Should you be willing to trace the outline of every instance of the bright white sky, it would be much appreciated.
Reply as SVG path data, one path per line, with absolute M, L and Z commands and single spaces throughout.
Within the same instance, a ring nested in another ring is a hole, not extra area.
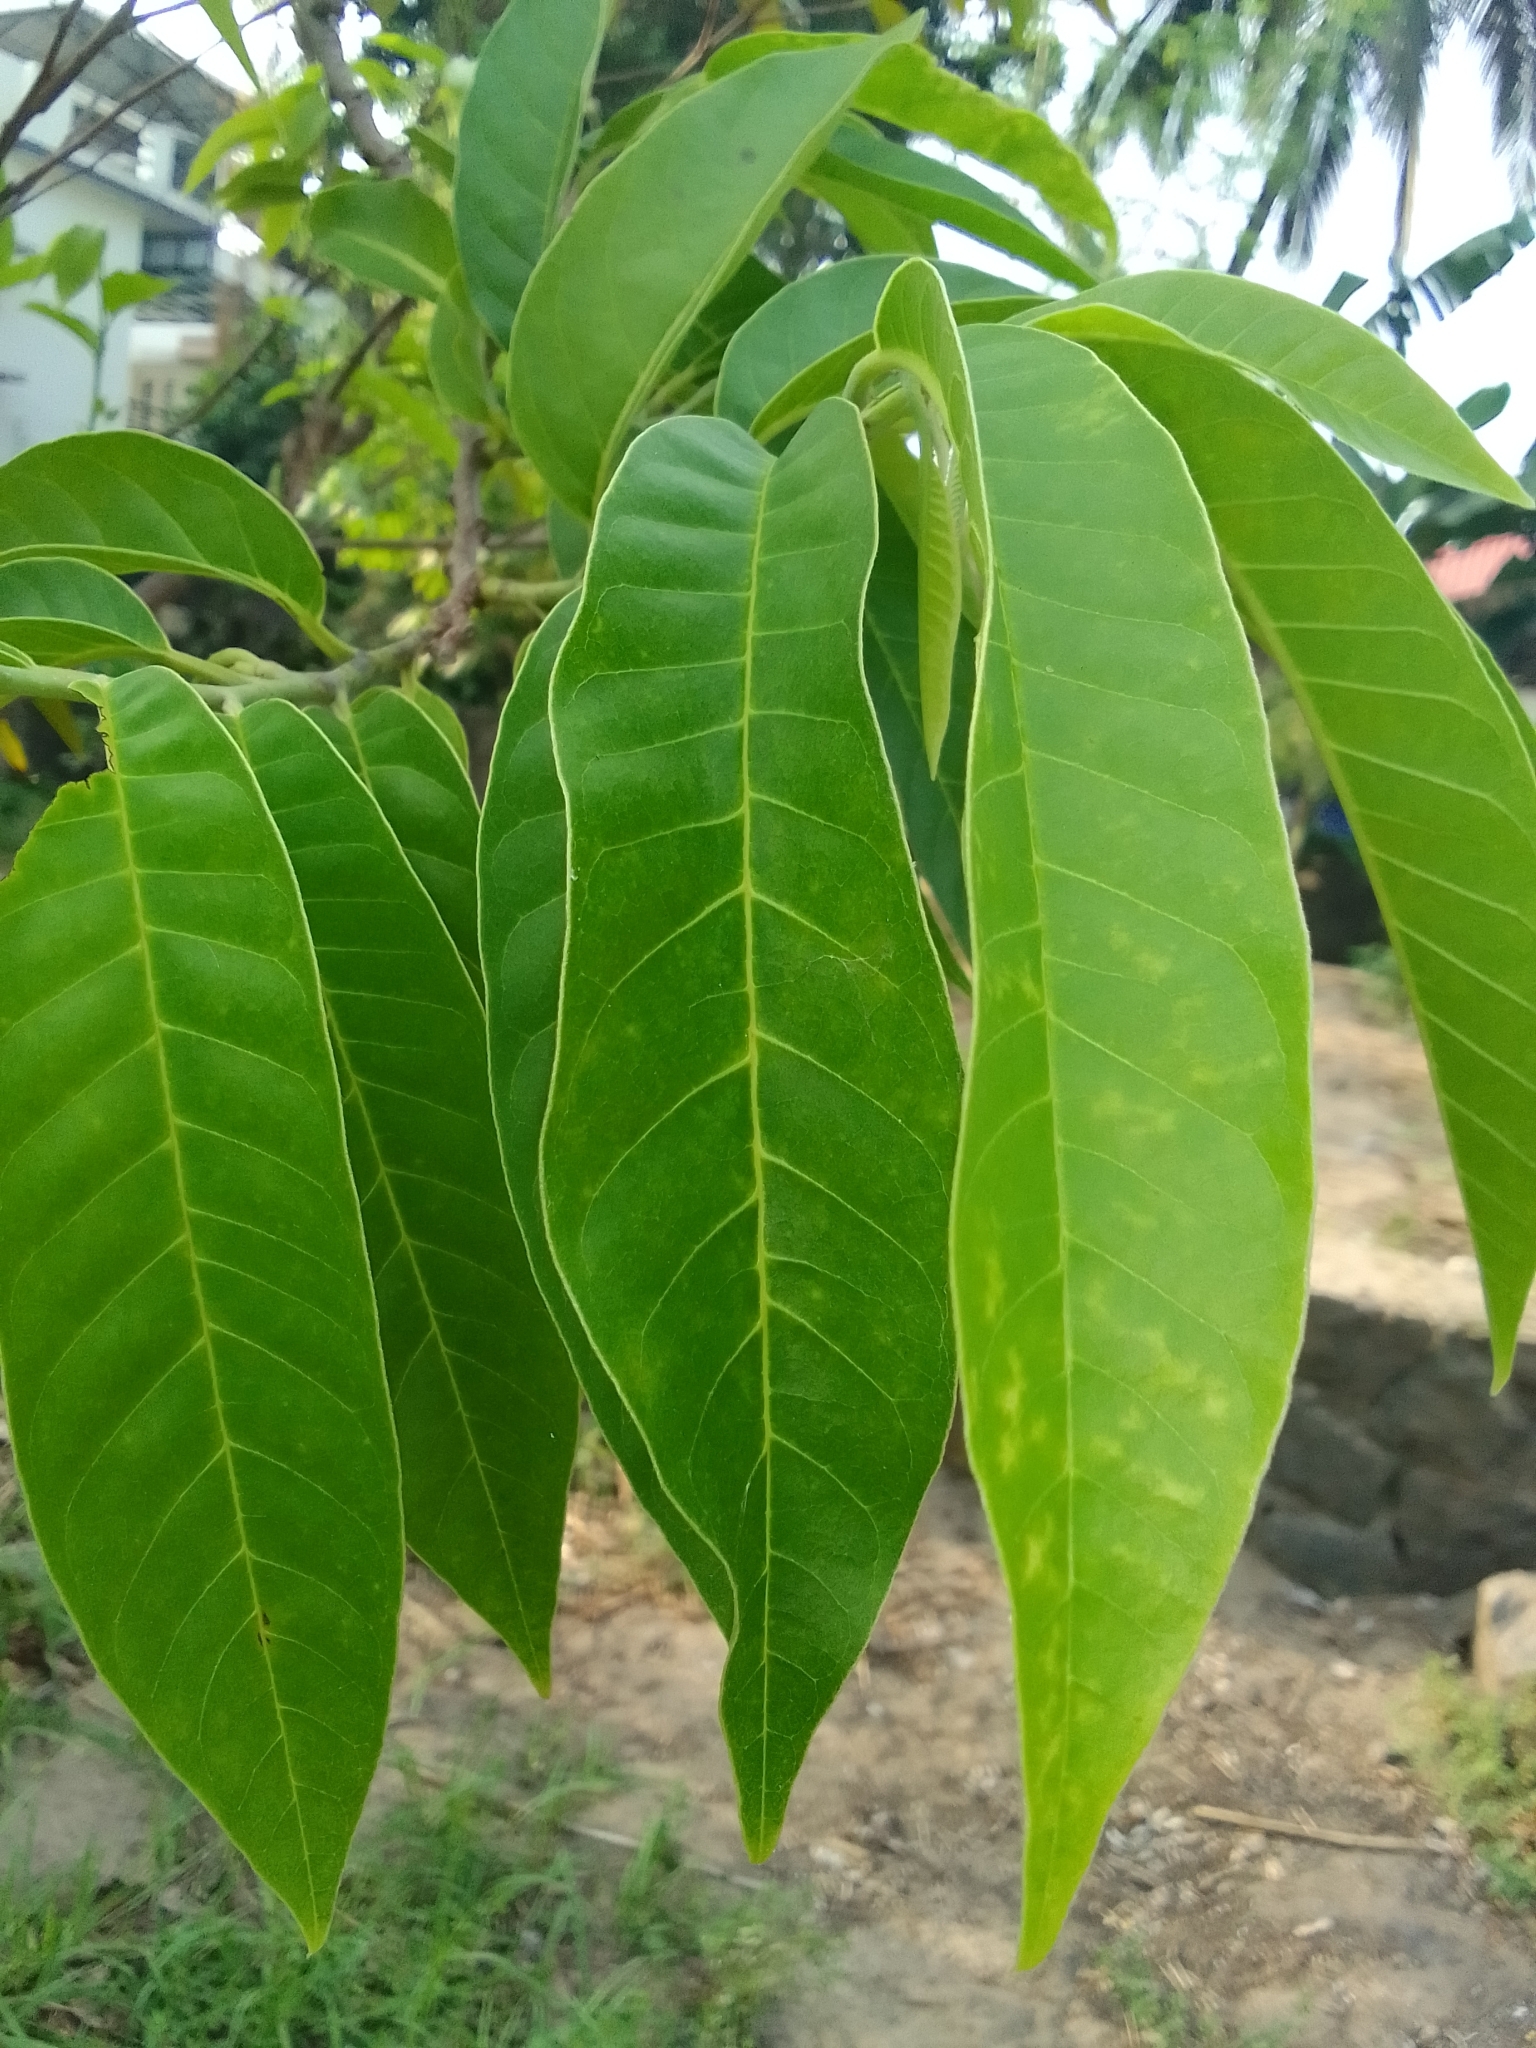
M 1534 243 L 1444 323 L 1429 322 L 1409 344 L 1409 361 L 1453 404 L 1485 385 L 1509 382 L 1513 393 L 1504 414 L 1481 432 L 1484 443 L 1507 467 L 1518 468 L 1536 437 L 1536 248 Z M 1493 154 L 1490 102 L 1475 56 L 1458 31 L 1431 81 L 1409 260 L 1410 271 L 1419 270 L 1462 240 L 1509 217 L 1515 209 L 1503 167 Z M 1136 146 L 1123 150 L 1102 181 L 1122 226 L 1122 247 L 1128 268 L 1143 269 L 1195 257 L 1203 246 L 1216 266 L 1224 266 L 1245 213 L 1242 179 L 1236 195 L 1217 138 L 1202 148 L 1183 177 L 1159 181 Z M 1343 270 L 1366 274 L 1368 281 L 1347 310 L 1359 317 L 1374 311 L 1386 294 L 1396 180 L 1389 151 L 1364 129 L 1321 228 L 1313 261 L 1303 271 L 1285 271 L 1265 249 L 1254 261 L 1249 276 L 1319 302 Z M 206 68 L 238 87 L 244 80 L 236 62 L 213 38 L 199 6 L 187 5 L 153 22 L 153 32 L 181 55 L 213 48 Z M 290 37 L 276 22 L 260 22 L 250 31 L 249 46 L 259 69 L 282 71 L 296 60 Z M 1076 79 L 1092 61 L 1096 28 L 1086 6 L 1068 58 Z M 940 228 L 954 255 L 977 261 L 976 247 Z

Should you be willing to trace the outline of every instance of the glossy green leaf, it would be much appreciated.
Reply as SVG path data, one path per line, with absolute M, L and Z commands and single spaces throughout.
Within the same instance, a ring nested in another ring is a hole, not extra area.
M 889 42 L 882 37 L 809 55 L 777 54 L 678 102 L 584 191 L 536 269 L 519 306 L 510 347 L 509 400 L 517 436 L 559 498 L 584 516 L 589 515 L 621 455 L 636 415 L 702 309 L 743 261 L 784 193 L 822 149 L 850 96 Z M 688 194 L 664 238 L 656 237 L 657 191 Z M 898 35 L 910 36 L 922 26 L 916 19 Z
M 485 366 L 483 329 L 470 303 L 462 271 L 455 267 L 435 305 L 429 334 L 428 363 L 432 384 L 439 400 L 452 413 L 472 422 L 486 423 L 493 417 L 491 392 Z
M 856 621 L 876 539 L 874 493 L 854 408 L 831 400 L 775 463 L 730 422 L 680 418 L 655 426 L 627 455 L 599 513 L 582 605 L 555 673 L 551 702 L 557 764 L 569 807 L 570 918 L 542 1172 L 551 1245 L 562 1275 L 677 1507 L 726 1562 L 737 1606 L 720 1701 L 749 1852 L 770 1852 L 808 1739 L 862 1648 L 941 1450 L 954 1398 L 943 1250 L 958 1087 L 955 1040 L 860 670 Z
M 506 1191 L 491 1112 L 484 1012 L 451 939 L 369 792 L 316 725 L 290 704 L 268 700 L 241 713 L 242 733 L 255 773 L 293 864 L 314 944 L 341 1086 L 348 1147 L 359 1192 L 400 1451 L 406 1540 L 415 1552 L 501 1633 L 542 1693 L 549 1686 L 549 1643 L 576 1426 L 576 1386 L 565 1351 L 534 1283 Z
M 424 713 L 445 739 L 466 776 L 470 773 L 468 737 L 462 722 L 450 703 L 418 680 L 407 678 L 401 685 L 402 696 Z
M 141 660 L 146 652 L 158 653 L 169 645 L 153 614 L 124 582 L 88 562 L 40 557 L 0 562 L 0 639 L 40 664 L 77 668 L 112 656 Z
M 1416 473 L 1517 503 L 1529 503 L 1520 488 L 1484 450 L 1469 427 L 1391 348 L 1341 315 L 1253 282 L 1209 272 L 1177 271 L 1121 278 L 1100 286 L 1071 305 L 1114 305 L 1162 324 L 1202 348 L 1259 373 L 1282 389 L 1310 416 L 1368 455 Z
M 1220 362 L 1172 344 L 1113 340 L 1094 345 L 1175 437 L 1210 513 L 1227 571 L 1252 636 L 1281 666 L 1318 740 L 1376 891 L 1419 1022 L 1482 1273 L 1498 1384 L 1504 1382 L 1536 1263 L 1536 789 L 1528 721 L 1489 679 L 1470 637 L 1363 484 L 1291 407 Z
M 1013 1602 L 1027 1823 L 1021 1961 L 1038 1962 L 1053 1942 L 1115 1795 L 1182 1675 L 1240 1541 L 1285 1403 L 1304 1310 L 1311 1205 L 1307 951 L 1254 676 L 1204 513 L 1173 443 L 1093 356 L 1046 333 L 1000 326 L 964 336 L 987 480 L 996 574 L 973 725 L 967 859 L 975 966 L 974 1033 L 956 1184 L 952 1261 L 968 1441 Z
M 299 526 L 271 496 L 217 456 L 143 431 L 102 431 L 39 443 L 0 467 L 0 562 L 42 556 L 69 556 L 118 574 L 166 570 L 235 582 L 271 597 L 329 654 L 343 657 L 349 650 L 321 624 L 326 589 L 321 564 Z
M 839 348 L 869 336 L 881 295 L 903 259 L 889 255 L 859 257 L 825 267 L 787 285 L 735 332 L 722 363 L 714 411 L 749 429 L 764 409 L 794 378 Z M 934 264 L 952 302 L 973 306 L 989 299 L 1007 302 L 1023 296 L 1012 282 L 965 266 L 941 261 Z M 818 395 L 836 395 L 842 388 L 839 382 Z
M 461 117 L 453 209 L 459 248 L 471 301 L 498 344 L 505 348 L 523 291 L 558 223 L 561 199 L 572 171 L 605 24 L 606 0 L 510 0 L 483 46 Z
M 397 690 L 379 688 L 362 693 L 340 716 L 329 710 L 310 713 L 371 792 L 448 931 L 478 989 L 480 983 L 475 872 L 479 814 L 463 762 L 432 716 Z
M 380 1751 L 392 1675 L 402 1564 L 398 1469 L 366 1258 L 311 946 L 287 857 L 238 747 L 187 684 L 148 668 L 98 688 L 113 773 L 62 789 L 0 888 L 0 1242 L 0 1339 L 8 1414 L 34 1532 L 95 1664 L 153 1743 L 293 1910 L 312 1947 L 323 1938 L 348 1844 Z
M 907 842 L 919 874 L 961 953 L 969 957 L 970 935 L 961 842 L 967 752 L 974 683 L 974 638 L 962 621 L 951 689 L 952 710 L 936 779 L 930 774 L 923 743 L 918 651 L 917 558 L 914 543 L 888 500 L 881 500 L 879 547 L 866 596 L 864 618 L 864 661 L 868 686 L 901 810 Z
M 453 227 L 446 212 L 408 178 L 359 177 L 320 190 L 311 202 L 309 221 L 314 255 L 373 288 L 431 301 L 440 297 L 457 262 Z
M 991 579 L 990 537 L 985 513 L 981 461 L 967 371 L 959 334 L 941 281 L 931 265 L 916 260 L 901 267 L 885 287 L 874 319 L 875 363 L 912 366 L 918 393 L 919 545 L 918 583 L 919 681 L 925 751 L 931 773 L 937 776 L 939 756 L 950 722 L 951 686 L 967 576 L 984 593 Z
M 735 1596 L 724 1561 L 666 1492 L 634 1414 L 596 1350 L 555 1264 L 548 1238 L 539 1179 L 539 1148 L 552 1074 L 565 921 L 567 852 L 564 797 L 555 766 L 548 712 L 550 677 L 579 600 L 572 594 L 547 618 L 524 650 L 512 694 L 503 709 L 484 805 L 479 852 L 482 954 L 485 961 L 492 1092 L 506 1176 L 532 1268 L 600 1427 L 634 1485 L 635 1493 L 680 1557 L 725 1635 L 734 1628 Z
M 812 165 L 803 183 L 819 195 L 824 180 L 878 197 L 932 222 L 948 224 L 1020 259 L 1051 277 L 1085 287 L 1094 283 L 1091 272 L 1036 227 L 1015 206 L 960 169 L 888 139 L 861 121 L 845 121 L 838 127 L 825 152 Z

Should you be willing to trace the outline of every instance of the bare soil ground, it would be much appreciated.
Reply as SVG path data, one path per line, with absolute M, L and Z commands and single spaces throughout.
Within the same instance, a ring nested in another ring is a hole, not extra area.
M 702 1606 L 638 1511 L 621 1499 L 573 1494 L 551 1703 L 539 1702 L 508 1654 L 442 1586 L 412 1568 L 390 1737 L 432 1769 L 473 1739 L 514 1745 L 546 1716 L 599 1733 L 628 1776 L 628 1789 L 584 1813 L 581 1826 L 632 1839 L 658 1810 L 675 1804 L 688 1853 L 736 1879 L 807 1887 L 834 1942 L 773 2024 L 783 2048 L 1113 2048 L 1136 2039 L 1100 1962 L 1108 1945 L 1129 1937 L 1230 2043 L 1271 2030 L 1291 2048 L 1393 2048 L 1432 2041 L 1500 2048 L 1536 2041 L 1536 1927 L 1485 1902 L 1475 1866 L 1401 1756 L 1422 1666 L 1455 1650 L 1471 1624 L 1471 1596 L 1318 1602 L 1250 1555 L 1241 1556 L 1180 1693 L 1118 1806 L 1055 1955 L 1027 1977 L 1013 1970 L 1019 1887 L 1020 1803 L 1007 1606 L 975 1492 L 967 1476 L 945 1469 L 935 1481 L 870 1646 L 816 1738 L 790 1808 L 783 1844 L 764 1871 L 751 1873 L 741 1850 L 714 1700 L 724 1650 Z M 1345 970 L 1321 971 L 1318 1064 L 1323 1180 L 1320 1257 L 1354 1261 L 1371 1285 L 1462 1288 L 1465 1237 L 1415 1040 L 1361 1001 Z M 106 1869 L 131 1863 L 147 1823 L 143 1783 L 88 1744 L 15 1756 L 0 1861 L 29 1840 L 38 1863 L 66 1861 L 93 1839 Z M 1409 1837 L 1427 1846 L 1402 1854 L 1331 1847 L 1192 1818 L 1199 1804 L 1361 1834 Z M 97 1680 L 73 1687 L 78 1715 L 110 1724 L 114 1710 Z M 378 1796 L 400 1780 L 386 1765 Z

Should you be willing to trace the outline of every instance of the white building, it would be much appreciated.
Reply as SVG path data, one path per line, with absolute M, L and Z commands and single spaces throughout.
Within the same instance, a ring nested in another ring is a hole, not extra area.
M 151 87 L 87 145 L 47 174 L 15 216 L 17 256 L 42 249 L 63 229 L 78 224 L 106 230 L 105 270 L 140 270 L 175 280 L 175 288 L 144 308 L 145 322 L 124 314 L 114 325 L 105 362 L 103 393 L 113 424 L 164 425 L 167 391 L 173 407 L 183 402 L 186 388 L 216 355 L 224 326 L 244 307 L 235 264 L 219 260 L 216 212 L 179 188 L 199 144 L 237 105 L 234 95 L 196 69 L 178 69 L 180 59 L 137 29 L 113 40 L 60 99 L 28 127 L 5 168 L 13 183 L 130 96 Z M 52 299 L 50 279 L 0 294 L 0 461 L 39 441 L 83 429 L 89 408 L 90 364 L 86 349 L 55 325 L 24 309 L 27 298 Z M 58 26 L 61 9 L 40 7 L 0 13 L 0 118 L 17 106 L 35 77 Z M 100 19 L 82 10 L 69 32 L 75 47 L 94 31 Z M 71 309 L 94 322 L 99 308 L 91 285 Z M 134 355 L 147 359 L 134 375 Z

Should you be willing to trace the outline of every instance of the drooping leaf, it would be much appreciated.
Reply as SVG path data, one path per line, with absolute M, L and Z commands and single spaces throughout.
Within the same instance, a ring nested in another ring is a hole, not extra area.
M 170 645 L 152 612 L 124 582 L 89 563 L 59 558 L 38 557 L 0 562 L 0 638 L 38 663 L 73 668 L 114 656 L 141 660 L 145 652 L 157 653 Z
M 1209 272 L 1153 272 L 1103 284 L 1070 305 L 1118 306 L 1162 324 L 1202 348 L 1260 373 L 1281 388 L 1310 416 L 1368 455 L 1429 477 L 1521 503 L 1525 496 L 1454 412 L 1393 350 L 1341 315 L 1247 280 Z M 1060 332 L 1074 331 L 1048 308 L 1041 317 Z
M 889 502 L 881 499 L 879 547 L 866 596 L 864 618 L 864 661 L 869 691 L 901 809 L 907 842 L 917 869 L 961 952 L 969 958 L 970 936 L 960 832 L 964 806 L 965 771 L 974 685 L 974 638 L 962 621 L 951 691 L 952 711 L 936 778 L 930 775 L 923 744 L 918 652 L 917 557 L 913 541 Z
M 1249 632 L 1280 665 L 1312 726 L 1370 874 L 1419 1022 L 1483 1277 L 1498 1385 L 1504 1381 L 1536 1264 L 1536 918 L 1536 788 L 1525 721 L 1489 679 L 1466 631 L 1365 486 L 1290 407 L 1222 363 L 1156 339 L 1092 344 L 1175 437 L 1208 509 Z
M 956 1044 L 861 675 L 856 622 L 874 546 L 875 498 L 855 411 L 831 400 L 775 463 L 730 422 L 677 418 L 654 427 L 628 455 L 599 512 L 583 601 L 555 673 L 550 712 L 569 817 L 570 917 L 542 1171 L 551 1249 L 599 1354 L 632 1410 L 667 1493 L 727 1564 L 737 1620 L 720 1699 L 749 1851 L 770 1852 L 805 1745 L 864 1643 L 941 1448 L 953 1399 L 943 1241 L 956 1107 Z
M 99 341 L 98 331 L 87 321 L 45 301 L 25 301 L 26 310 L 47 320 L 69 334 L 89 351 L 94 353 Z
M 1030 222 L 1016 206 L 958 168 L 891 141 L 862 121 L 844 121 L 803 181 L 811 192 L 821 193 L 823 179 L 867 193 L 934 223 L 943 222 L 1013 255 L 1050 276 L 1085 288 L 1093 283 L 1092 273 Z
M 310 713 L 369 789 L 448 931 L 476 987 L 480 987 L 475 870 L 479 814 L 463 762 L 431 716 L 396 690 L 380 688 L 363 692 L 340 716 L 329 710 Z
M 117 574 L 166 570 L 234 582 L 272 597 L 326 653 L 343 657 L 349 650 L 321 624 L 326 592 L 322 566 L 299 526 L 271 496 L 224 461 L 201 450 L 142 431 L 100 431 L 39 443 L 0 467 L 0 563 L 43 555 L 84 560 Z
M 0 1340 L 9 1420 L 36 1538 L 95 1664 L 157 1748 L 292 1909 L 312 1947 L 324 1936 L 348 1843 L 381 1748 L 393 1666 L 402 1566 L 398 1470 L 363 1240 L 309 936 L 285 853 L 237 746 L 187 684 L 149 668 L 98 687 L 112 772 L 62 790 L 0 887 L 0 1085 L 7 1111 L 0 1123 Z
M 322 262 L 335 265 L 367 286 L 431 301 L 439 299 L 457 262 L 453 226 L 444 210 L 408 178 L 355 177 L 316 193 L 309 210 L 313 252 Z
M 561 200 L 573 166 L 605 24 L 605 0 L 510 0 L 484 44 L 462 113 L 453 206 L 458 243 L 471 301 L 495 340 L 505 348 L 524 288 L 556 228 Z
M 483 329 L 470 303 L 462 272 L 455 266 L 435 306 L 430 330 L 428 362 L 433 388 L 443 405 L 463 419 L 484 424 L 492 418 L 492 401 L 484 360 Z
M 743 261 L 782 196 L 820 152 L 849 98 L 890 40 L 869 38 L 809 55 L 774 55 L 679 102 L 585 190 L 541 259 L 518 308 L 510 347 L 509 402 L 518 438 L 559 498 L 588 517 L 621 454 L 635 417 L 698 314 Z M 688 194 L 663 243 L 655 237 L 656 192 Z M 922 24 L 915 18 L 898 36 L 914 34 Z
M 879 298 L 903 259 L 891 256 L 866 256 L 828 265 L 786 286 L 736 332 L 723 358 L 714 411 L 750 430 L 758 415 L 797 375 L 841 347 L 870 335 Z M 934 265 L 953 303 L 970 306 L 988 299 L 1007 301 L 1022 296 L 1011 281 L 942 260 Z
M 238 61 L 258 94 L 262 89 L 262 81 L 249 56 L 231 0 L 198 0 L 203 12 Z
M 556 1266 L 550 1249 L 539 1179 L 539 1142 L 549 1097 L 565 930 L 566 856 L 565 801 L 555 766 L 548 712 L 550 677 L 579 600 L 573 594 L 562 601 L 529 642 L 501 718 L 482 819 L 479 855 L 482 954 L 485 961 L 492 1094 L 508 1185 L 533 1270 L 599 1424 L 646 1508 L 681 1559 L 725 1635 L 734 1632 L 735 1596 L 724 1560 L 665 1491 L 636 1417 L 597 1352 Z
M 1307 947 L 1270 770 L 1260 699 L 1205 516 L 1171 440 L 1088 353 L 1035 330 L 1000 327 L 966 333 L 997 569 L 974 714 L 967 836 L 975 978 L 974 1034 L 956 1184 L 952 1259 L 968 1440 L 1013 1602 L 1027 1820 L 1022 1962 L 1037 1962 L 1053 1941 L 1112 1801 L 1177 1684 L 1239 1543 L 1283 1409 L 1305 1301 L 1310 1210 Z
M 1034 189 L 1062 222 L 1085 225 L 1103 236 L 1112 253 L 1117 232 L 1111 210 L 1080 157 L 1040 116 L 943 68 L 926 48 L 914 44 L 888 54 L 870 75 L 855 102 L 857 110 L 902 127 L 939 137 L 957 150 L 991 162 Z
M 348 1146 L 359 1193 L 400 1451 L 406 1539 L 414 1550 L 504 1637 L 541 1693 L 549 1690 L 549 1645 L 576 1423 L 575 1384 L 565 1350 L 534 1283 L 503 1179 L 489 1096 L 484 1012 L 452 941 L 372 797 L 320 730 L 291 704 L 268 700 L 241 713 L 241 729 L 255 773 L 293 864 L 314 944 L 341 1085 Z

